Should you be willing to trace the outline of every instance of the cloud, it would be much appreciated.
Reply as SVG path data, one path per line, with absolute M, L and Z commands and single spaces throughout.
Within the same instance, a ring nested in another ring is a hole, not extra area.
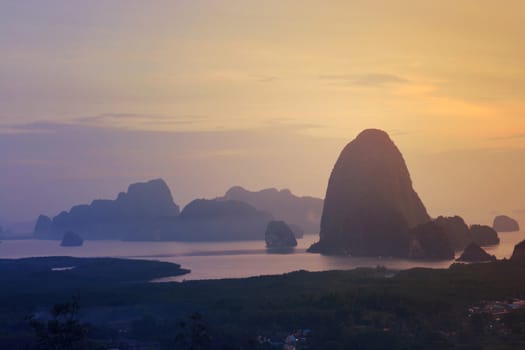
M 173 157 L 182 160 L 190 160 L 192 161 L 206 159 L 231 158 L 235 159 L 241 157 L 253 157 L 255 153 L 253 149 L 243 148 L 217 148 L 219 149 L 204 150 L 200 150 L 185 152 L 176 155 Z
M 185 115 L 177 116 L 155 115 L 149 115 L 126 113 L 111 113 L 85 117 L 74 119 L 73 124 L 84 126 L 107 128 L 113 128 L 129 130 L 156 131 L 185 131 L 205 128 L 208 117 L 201 115 Z
M 357 74 L 346 74 L 324 75 L 319 76 L 319 79 L 327 81 L 349 85 L 371 87 L 382 87 L 386 85 L 397 84 L 405 84 L 410 82 L 409 80 L 392 74 L 376 73 L 370 73 L 361 75 Z
M 268 83 L 276 81 L 278 79 L 276 76 L 264 75 L 256 75 L 252 77 L 257 80 L 259 82 L 264 83 Z
M 195 123 L 207 119 L 205 116 L 196 115 L 178 116 L 177 117 L 171 116 L 149 115 L 138 114 L 128 113 L 107 113 L 94 116 L 83 117 L 75 119 L 79 122 L 87 123 L 113 121 L 140 121 L 145 119 L 153 121 L 161 122 L 178 123 L 182 124 Z
M 300 133 L 324 127 L 322 124 L 300 122 L 294 119 L 278 118 L 263 120 L 258 122 L 228 119 L 228 121 L 213 119 L 203 115 L 184 115 L 176 116 L 123 113 L 110 113 L 97 115 L 73 118 L 63 122 L 47 121 L 13 124 L 0 124 L 0 135 L 15 135 L 53 133 L 67 130 L 71 131 L 88 130 L 93 129 L 138 132 L 177 133 L 220 133 L 251 130 L 268 130 Z
M 133 131 L 172 132 L 205 131 L 214 127 L 208 124 L 208 117 L 200 115 L 167 116 L 157 115 L 146 115 L 126 113 L 111 113 L 92 116 L 74 118 L 66 121 L 57 122 L 45 121 L 39 121 L 30 123 L 8 124 L 0 125 L 0 135 L 39 133 L 49 133 L 54 132 L 68 128 L 91 128 L 114 129 Z
M 277 81 L 279 77 L 275 75 L 261 73 L 257 73 L 251 74 L 244 71 L 236 70 L 222 70 L 218 71 L 215 71 L 210 74 L 209 78 L 223 82 L 234 83 L 249 83 L 254 82 L 265 83 L 269 83 Z
M 56 131 L 60 129 L 64 129 L 70 125 L 67 123 L 61 123 L 45 121 L 39 121 L 41 122 L 36 122 L 16 124 L 10 124 L 0 125 L 0 135 L 12 135 L 23 134 L 46 133 L 51 133 Z
M 491 137 L 490 140 L 508 140 L 521 139 L 525 138 L 525 133 L 518 133 L 516 134 L 511 134 L 503 136 Z
M 7 162 L 7 164 L 12 165 L 26 166 L 30 167 L 39 166 L 56 166 L 61 163 L 60 162 L 56 160 L 36 159 L 14 159 L 16 160 L 11 160 Z

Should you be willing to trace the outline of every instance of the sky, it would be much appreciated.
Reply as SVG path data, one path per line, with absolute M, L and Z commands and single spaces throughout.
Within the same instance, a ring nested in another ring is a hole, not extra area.
M 241 185 L 253 190 L 269 187 L 288 188 L 300 195 L 324 196 L 330 172 L 341 149 L 366 127 L 386 130 L 405 156 L 416 189 L 432 216 L 460 214 L 470 222 L 490 223 L 495 214 L 504 213 L 525 219 L 525 1 L 453 0 L 241 1 L 29 0 L 0 0 L 0 223 L 35 219 L 39 213 L 51 215 L 96 198 L 113 198 L 133 182 L 163 177 L 168 183 L 179 206 L 195 198 L 220 196 L 232 185 Z

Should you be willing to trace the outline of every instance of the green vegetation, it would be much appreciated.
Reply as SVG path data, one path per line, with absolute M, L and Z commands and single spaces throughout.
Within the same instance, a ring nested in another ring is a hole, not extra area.
M 35 332 L 36 338 L 36 348 L 45 350 L 49 349 L 60 350 L 87 349 L 87 327 L 81 324 L 78 319 L 78 314 L 79 306 L 77 300 L 71 302 L 54 305 L 51 311 L 51 318 L 46 321 L 41 320 L 33 316 L 30 319 L 29 323 Z
M 109 285 L 114 286 L 122 283 L 139 282 L 146 282 L 156 278 L 180 275 L 190 272 L 179 265 L 165 262 L 141 260 L 131 260 L 111 258 L 85 258 L 63 257 L 40 257 L 13 260 L 9 259 L 0 259 L 0 280 L 2 284 L 0 295 L 11 293 L 15 294 L 23 290 L 29 290 L 33 293 L 42 293 L 48 291 L 52 292 L 58 289 L 69 288 L 77 289 L 85 287 Z
M 447 270 L 424 269 L 420 268 L 403 271 L 393 277 L 383 268 L 342 271 L 312 272 L 301 271 L 283 275 L 227 280 L 193 281 L 181 283 L 143 283 L 145 267 L 140 264 L 157 262 L 124 261 L 118 262 L 123 273 L 116 276 L 106 270 L 103 264 L 98 266 L 107 278 L 114 277 L 112 282 L 96 277 L 94 265 L 85 271 L 92 271 L 93 281 L 81 285 L 55 277 L 44 287 L 41 278 L 23 279 L 5 273 L 8 265 L 20 265 L 18 261 L 0 261 L 1 281 L 0 297 L 11 302 L 0 304 L 0 348 L 10 348 L 3 344 L 14 344 L 15 339 L 34 339 L 33 333 L 22 317 L 77 295 L 81 307 L 80 318 L 93 325 L 89 337 L 101 344 L 138 342 L 154 349 L 177 349 L 177 339 L 186 341 L 203 331 L 210 341 L 194 349 L 258 349 L 255 339 L 259 335 L 281 340 L 294 329 L 307 328 L 312 329 L 312 334 L 305 346 L 311 349 L 467 349 L 521 349 L 525 347 L 525 313 L 521 310 L 496 318 L 489 314 L 481 313 L 471 314 L 468 309 L 485 301 L 525 298 L 525 266 L 503 261 L 484 264 L 454 265 Z M 81 268 L 58 272 L 64 276 L 76 270 L 77 278 L 81 278 Z M 135 266 L 142 278 L 132 276 L 128 263 Z

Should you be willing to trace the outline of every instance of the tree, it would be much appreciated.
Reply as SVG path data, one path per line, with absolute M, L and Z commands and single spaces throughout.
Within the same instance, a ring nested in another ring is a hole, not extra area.
M 37 344 L 36 348 L 40 350 L 81 350 L 86 348 L 87 332 L 86 326 L 80 323 L 78 319 L 79 304 L 77 300 L 73 299 L 72 301 L 60 304 L 55 304 L 51 310 L 51 319 L 45 321 L 38 319 L 33 315 L 30 318 L 29 322 L 35 333 L 37 340 Z
M 183 321 L 179 323 L 179 329 L 175 339 L 176 349 L 181 350 L 206 350 L 211 349 L 211 337 L 209 333 L 209 327 L 200 313 L 195 312 L 189 316 L 187 321 Z

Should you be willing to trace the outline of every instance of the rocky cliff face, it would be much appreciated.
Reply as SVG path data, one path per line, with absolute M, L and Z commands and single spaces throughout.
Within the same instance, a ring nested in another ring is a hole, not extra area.
M 525 264 L 525 240 L 517 244 L 514 249 L 510 260 L 521 264 Z
M 515 232 L 520 231 L 520 227 L 518 222 L 514 219 L 508 216 L 505 215 L 495 216 L 493 223 L 493 229 L 498 232 Z
M 270 214 L 258 210 L 246 203 L 232 200 L 211 200 L 199 199 L 193 201 L 186 206 L 181 213 L 178 219 L 174 222 L 173 229 L 174 234 L 170 239 L 186 241 L 222 241 L 245 240 L 263 240 L 265 232 L 268 222 L 274 220 Z
M 434 222 L 427 222 L 427 223 L 419 225 L 410 230 L 410 235 L 411 241 L 410 241 L 408 257 L 415 259 L 447 260 L 454 258 L 454 251 L 445 231 L 441 226 Z
M 229 189 L 224 196 L 218 199 L 242 201 L 251 205 L 259 210 L 270 213 L 274 218 L 284 221 L 290 225 L 294 225 L 299 227 L 307 233 L 315 233 L 319 232 L 320 221 L 323 204 L 323 200 L 318 198 L 305 196 L 306 197 L 298 197 L 286 189 L 278 190 L 274 188 L 270 188 L 259 191 L 250 191 L 238 186 Z
M 407 167 L 401 153 L 386 133 L 380 130 L 371 129 L 364 131 L 345 147 L 339 157 L 332 171 L 329 181 L 321 220 L 320 241 L 310 248 L 314 251 L 330 254 L 347 254 L 365 256 L 407 256 L 409 244 L 409 229 L 429 221 L 430 219 L 424 206 L 413 187 Z
M 65 231 L 74 231 L 86 239 L 139 239 L 149 240 L 158 238 L 154 237 L 159 219 L 165 217 L 176 217 L 179 213 L 179 208 L 174 202 L 169 188 L 161 178 L 144 183 L 138 183 L 130 185 L 127 192 L 119 194 L 116 200 L 95 200 L 89 205 L 80 205 L 72 207 L 69 212 L 64 211 L 52 219 L 44 216 L 40 216 L 35 227 L 34 233 L 37 238 L 50 239 L 61 239 Z
M 49 238 L 53 236 L 57 234 L 53 231 L 53 224 L 52 220 L 48 216 L 42 215 L 40 215 L 37 220 L 34 231 L 34 234 L 36 238 Z

